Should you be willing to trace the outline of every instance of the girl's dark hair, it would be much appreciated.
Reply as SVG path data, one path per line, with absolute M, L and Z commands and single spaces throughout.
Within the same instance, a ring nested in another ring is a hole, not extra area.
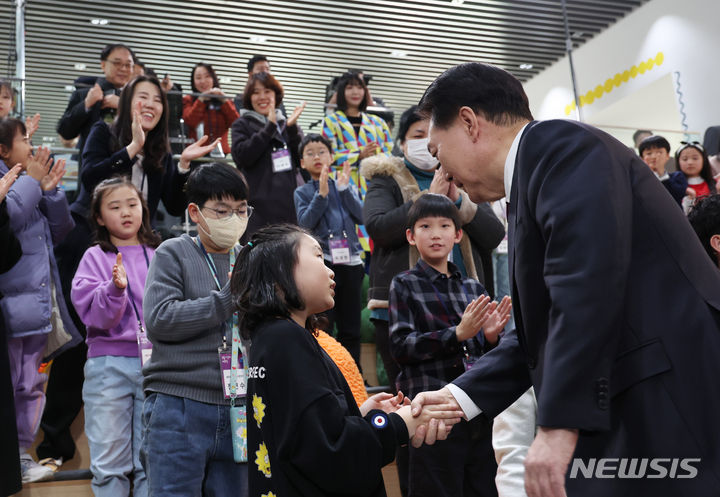
M 283 88 L 279 81 L 270 73 L 263 72 L 261 73 L 251 74 L 245 87 L 242 98 L 244 109 L 253 110 L 252 102 L 251 99 L 256 83 L 260 83 L 264 87 L 273 90 L 275 94 L 275 108 L 278 108 L 282 102 L 284 94 Z
M 101 217 L 101 208 L 103 198 L 109 193 L 121 187 L 129 187 L 137 194 L 142 206 L 142 222 L 137 235 L 139 243 L 154 248 L 159 245 L 161 241 L 160 237 L 153 232 L 151 227 L 149 211 L 146 201 L 128 177 L 124 176 L 116 176 L 101 182 L 94 188 L 90 208 L 89 219 L 94 232 L 94 241 L 106 252 L 118 253 L 117 247 L 111 242 L 110 235 L 106 227 L 99 224 L 96 218 Z
M 420 114 L 419 105 L 413 105 L 404 111 L 400 119 L 396 141 L 401 142 L 405 142 L 407 132 L 412 125 L 417 122 L 426 119 Z
M 452 219 L 456 230 L 461 230 L 461 225 L 458 208 L 447 196 L 438 194 L 428 193 L 419 197 L 413 204 L 408 212 L 407 224 L 406 227 L 414 232 L 415 224 L 421 219 L 431 217 L 440 217 Z
M 305 308 L 294 279 L 294 270 L 298 260 L 299 243 L 303 235 L 313 235 L 296 225 L 286 224 L 279 224 L 265 227 L 255 232 L 250 240 L 241 250 L 237 258 L 231 279 L 231 287 L 234 303 L 239 312 L 239 326 L 244 339 L 251 339 L 259 325 L 269 319 L 290 319 L 292 310 Z M 315 317 L 311 316 L 305 326 L 310 332 L 315 333 Z
M 18 130 L 23 136 L 27 133 L 25 125 L 20 119 L 7 117 L 0 120 L 0 145 L 4 145 L 8 150 L 12 150 L 13 143 Z M 13 164 L 6 164 L 9 168 L 13 166 Z M 5 157 L 0 157 L 4 160 L 5 160 Z
M 161 117 L 155 128 L 147 132 L 143 152 L 143 169 L 148 172 L 160 172 L 164 170 L 164 157 L 170 152 L 168 128 L 168 107 L 167 96 L 160 83 L 156 78 L 141 75 L 130 81 L 121 92 L 119 99 L 117 116 L 111 126 L 111 147 L 113 153 L 130 144 L 132 140 L 132 123 L 133 117 L 132 100 L 137 84 L 144 82 L 149 82 L 157 87 L 161 95 L 163 110 Z
M 692 148 L 699 152 L 703 158 L 703 165 L 699 176 L 708 184 L 711 194 L 717 192 L 716 182 L 713 175 L 708 156 L 703 147 L 697 142 L 681 142 L 682 146 L 676 151 L 675 158 L 678 169 L 682 171 L 680 164 L 680 155 L 685 149 Z
M 362 112 L 366 110 L 368 104 L 367 99 L 367 87 L 363 79 L 359 74 L 352 72 L 345 72 L 340 78 L 337 84 L 336 90 L 337 92 L 337 109 L 346 113 L 348 105 L 345 95 L 345 90 L 348 85 L 356 85 L 362 87 L 365 92 L 365 94 L 359 105 L 359 110 Z
M 206 63 L 200 62 L 195 65 L 192 70 L 191 75 L 191 87 L 194 93 L 200 93 L 200 92 L 195 85 L 194 80 L 194 76 L 195 72 L 198 67 L 202 67 L 206 69 L 211 76 L 213 81 L 213 88 L 220 88 L 219 80 L 214 69 L 211 65 Z M 193 97 L 194 100 L 198 97 Z

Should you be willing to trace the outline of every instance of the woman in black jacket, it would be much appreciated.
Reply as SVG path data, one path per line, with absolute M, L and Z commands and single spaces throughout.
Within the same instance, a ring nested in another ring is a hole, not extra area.
M 255 208 L 244 236 L 248 239 L 256 230 L 265 225 L 285 222 L 296 223 L 296 216 L 293 193 L 300 177 L 298 148 L 302 138 L 302 131 L 296 123 L 305 106 L 304 102 L 295 109 L 288 119 L 277 109 L 282 102 L 283 96 L 283 87 L 270 73 L 258 73 L 250 76 L 243 94 L 243 107 L 240 118 L 232 124 L 232 156 L 236 165 L 244 174 L 248 182 L 250 193 L 249 203 Z

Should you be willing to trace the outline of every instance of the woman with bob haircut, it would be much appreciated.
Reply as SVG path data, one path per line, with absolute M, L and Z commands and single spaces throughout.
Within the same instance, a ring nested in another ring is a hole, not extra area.
M 296 219 L 293 193 L 298 184 L 300 158 L 298 154 L 298 148 L 303 136 L 297 121 L 305 107 L 303 101 L 287 119 L 278 108 L 282 102 L 284 94 L 282 85 L 270 73 L 258 73 L 250 75 L 243 94 L 243 107 L 239 118 L 232 124 L 232 156 L 236 165 L 246 177 L 250 192 L 249 202 L 255 209 L 244 236 L 249 237 L 257 230 L 264 225 L 287 222 L 294 223 Z

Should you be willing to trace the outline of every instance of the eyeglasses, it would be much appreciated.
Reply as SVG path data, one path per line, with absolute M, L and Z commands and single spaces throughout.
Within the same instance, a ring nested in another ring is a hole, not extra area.
M 218 219 L 223 219 L 230 218 L 234 213 L 239 217 L 250 218 L 254 209 L 254 208 L 248 205 L 237 209 L 232 209 L 224 207 L 216 208 L 205 206 L 201 209 L 207 209 L 214 212 Z
M 317 152 L 308 151 L 304 152 L 303 156 L 306 158 L 309 158 L 322 157 L 328 154 L 329 153 L 327 149 L 323 149 Z
M 124 62 L 117 60 L 109 60 L 107 61 L 117 68 L 118 67 L 125 69 L 132 69 L 134 65 L 133 62 Z

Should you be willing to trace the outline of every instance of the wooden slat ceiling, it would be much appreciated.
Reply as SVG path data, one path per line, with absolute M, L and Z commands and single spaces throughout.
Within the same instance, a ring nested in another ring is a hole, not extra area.
M 51 140 L 56 136 L 55 125 L 65 108 L 73 80 L 80 75 L 99 75 L 99 52 L 107 42 L 124 42 L 133 48 L 140 59 L 162 76 L 166 72 L 188 92 L 191 67 L 200 60 L 214 65 L 226 94 L 240 93 L 246 81 L 246 59 L 260 52 L 270 58 L 273 73 L 284 85 L 288 111 L 302 99 L 310 102 L 299 123 L 305 128 L 322 117 L 325 88 L 331 78 L 350 68 L 361 68 L 373 77 L 370 89 L 398 113 L 418 101 L 427 85 L 442 71 L 455 64 L 473 60 L 496 64 L 526 81 L 565 55 L 564 27 L 560 0 L 415 0 L 403 1 L 381 0 L 263 0 L 241 1 L 217 0 L 138 0 L 90 1 L 28 0 L 26 10 L 26 114 L 42 113 L 41 127 L 34 141 Z M 575 48 L 648 0 L 567 0 L 569 20 Z M 14 76 L 14 65 L 3 61 L 12 56 L 15 0 L 0 1 L 0 63 L 5 76 Z M 91 19 L 107 19 L 106 25 L 91 25 Z M 85 64 L 86 70 L 76 70 L 75 64 Z M 532 69 L 520 69 L 522 64 L 532 64 Z

